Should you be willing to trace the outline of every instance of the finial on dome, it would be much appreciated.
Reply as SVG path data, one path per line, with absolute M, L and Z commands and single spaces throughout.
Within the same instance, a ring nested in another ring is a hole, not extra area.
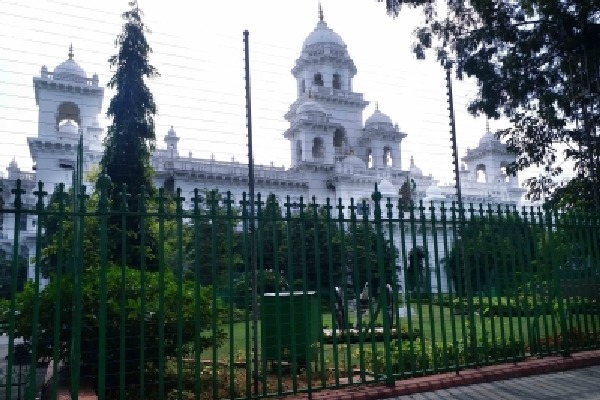
M 320 2 L 319 1 L 318 5 L 319 21 L 322 22 L 324 21 L 324 18 L 322 6 Z
M 415 156 L 411 155 L 410 160 L 410 166 L 413 167 L 414 165 L 414 157 Z
M 490 133 L 489 118 L 486 118 L 486 133 Z
M 73 59 L 74 56 L 72 42 L 69 47 L 69 51 L 68 56 L 70 60 Z
M 377 100 L 375 104 L 376 111 L 379 111 L 378 102 Z

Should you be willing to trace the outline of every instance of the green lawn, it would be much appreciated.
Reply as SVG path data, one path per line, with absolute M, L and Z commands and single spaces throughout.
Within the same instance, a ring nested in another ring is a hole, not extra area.
M 469 334 L 469 326 L 467 315 L 456 314 L 452 315 L 451 308 L 417 303 L 411 305 L 410 316 L 400 317 L 400 324 L 402 328 L 410 331 L 418 330 L 428 344 L 434 343 L 441 347 L 451 346 L 455 342 L 462 342 Z M 550 315 L 544 315 L 538 318 L 527 316 L 506 316 L 486 317 L 475 313 L 474 333 L 479 340 L 486 338 L 488 343 L 493 342 L 509 343 L 510 337 L 529 346 L 532 337 L 540 338 L 555 337 L 561 335 L 560 321 Z M 250 322 L 239 322 L 222 326 L 228 336 L 223 346 L 216 350 L 216 359 L 226 362 L 246 359 L 251 347 L 252 330 Z M 600 332 L 600 319 L 598 315 L 587 315 L 572 316 L 570 324 L 581 332 Z M 362 345 L 358 344 L 350 344 L 350 355 L 355 354 L 363 349 L 379 349 L 383 344 L 371 342 L 367 336 Z M 324 344 L 318 348 L 320 355 L 331 362 L 336 356 L 332 345 Z M 342 357 L 348 357 L 348 349 L 345 343 L 337 343 L 338 359 L 342 363 Z M 322 319 L 323 325 L 330 328 L 333 324 L 331 313 L 322 313 Z M 210 349 L 202 353 L 202 360 L 212 360 L 214 350 Z M 545 352 L 555 351 L 553 341 L 549 341 L 551 346 L 541 349 Z M 415 351 L 419 351 L 420 343 L 415 346 Z M 258 330 L 260 344 L 260 320 Z M 381 324 L 382 315 L 378 319 Z M 353 313 L 350 320 L 354 320 Z M 289 334 L 282 331 L 283 335 Z

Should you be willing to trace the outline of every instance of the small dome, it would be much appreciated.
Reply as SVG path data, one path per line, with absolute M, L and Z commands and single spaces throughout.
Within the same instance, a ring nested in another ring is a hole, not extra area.
M 430 185 L 426 190 L 426 197 L 424 197 L 428 200 L 440 200 L 445 199 L 445 196 L 444 196 L 440 187 L 436 185 Z
M 61 80 L 79 82 L 86 82 L 87 76 L 85 72 L 73 58 L 73 49 L 71 45 L 69 49 L 68 59 L 56 67 L 53 74 L 55 80 Z
M 392 126 L 393 125 L 392 121 L 390 117 L 383 113 L 377 108 L 376 109 L 372 115 L 366 120 L 365 126 L 367 126 L 375 124 L 384 124 Z
M 306 38 L 303 43 L 303 49 L 309 46 L 317 44 L 333 44 L 345 47 L 346 46 L 344 42 L 340 36 L 328 27 L 325 21 L 320 20 L 314 30 Z
M 79 81 L 83 81 L 87 79 L 86 73 L 73 59 L 69 59 L 57 66 L 54 71 L 54 79 L 56 80 Z
M 363 161 L 355 155 L 350 155 L 348 156 L 342 160 L 342 164 L 346 166 L 351 166 L 352 168 L 359 169 L 365 169 L 366 165 L 364 161 Z
M 167 134 L 169 136 L 176 136 L 176 133 L 173 126 L 171 126 Z
M 59 126 L 59 133 L 62 134 L 67 134 L 74 135 L 78 134 L 78 127 L 74 122 L 70 120 L 67 120 Z
M 13 157 L 13 160 L 9 163 L 9 167 L 6 169 L 9 169 L 18 170 L 19 168 L 17 163 L 15 159 Z
M 308 100 L 304 102 L 297 108 L 296 112 L 296 116 L 304 113 L 317 113 L 326 114 L 326 112 L 322 105 L 312 100 Z
M 492 145 L 495 142 L 500 142 L 495 136 L 494 134 L 488 131 L 483 135 L 479 141 L 479 147 Z
M 389 180 L 385 179 L 384 179 L 378 184 L 378 189 L 381 194 L 385 196 L 396 195 L 396 191 L 393 185 Z

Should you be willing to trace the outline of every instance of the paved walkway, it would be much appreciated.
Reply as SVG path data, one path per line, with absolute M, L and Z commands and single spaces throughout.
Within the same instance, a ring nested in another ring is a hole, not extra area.
M 334 390 L 323 390 L 312 394 L 311 400 L 405 400 L 409 399 L 424 400 L 446 400 L 450 399 L 473 400 L 560 399 L 572 400 L 581 399 L 600 399 L 600 350 L 575 353 L 568 357 L 552 356 L 541 358 L 530 358 L 514 364 L 510 363 L 463 370 L 458 373 L 446 373 L 397 381 L 390 387 L 380 384 L 356 386 Z M 307 394 L 286 397 L 286 400 L 297 400 L 310 398 Z
M 593 400 L 600 399 L 600 366 L 596 366 L 570 371 L 485 383 L 452 388 L 423 393 L 390 398 L 387 400 L 478 400 L 482 399 L 491 400 L 559 400 L 565 399 L 574 400 Z

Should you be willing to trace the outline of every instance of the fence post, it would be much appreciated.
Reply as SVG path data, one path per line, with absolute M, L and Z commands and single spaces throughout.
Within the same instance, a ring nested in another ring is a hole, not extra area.
M 105 399 L 106 377 L 106 358 L 107 324 L 107 268 L 108 264 L 107 260 L 108 254 L 108 214 L 109 204 L 107 192 L 109 188 L 110 182 L 109 178 L 103 174 L 98 181 L 98 186 L 100 190 L 100 197 L 98 207 L 100 222 L 100 242 L 99 297 L 99 326 L 98 361 L 98 385 L 97 390 L 99 400 Z
M 379 294 L 378 299 L 378 309 L 382 304 L 386 304 L 386 294 L 385 285 L 386 277 L 384 265 L 384 243 L 382 223 L 381 206 L 380 204 L 382 196 L 378 189 L 376 184 L 375 189 L 371 197 L 374 202 L 374 217 L 376 233 L 376 237 L 377 263 L 379 280 L 378 284 L 379 286 L 378 290 Z M 385 356 L 385 382 L 386 386 L 394 386 L 390 341 L 390 323 L 388 314 L 385 310 L 383 314 L 384 352 Z

